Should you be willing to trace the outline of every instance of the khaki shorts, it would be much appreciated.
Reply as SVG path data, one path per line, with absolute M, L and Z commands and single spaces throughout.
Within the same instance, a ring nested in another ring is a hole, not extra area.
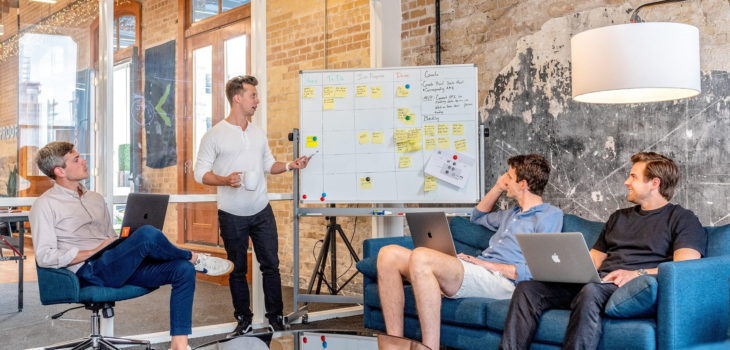
M 479 297 L 497 299 L 510 299 L 515 288 L 515 284 L 510 280 L 502 276 L 500 273 L 491 271 L 479 265 L 473 264 L 460 259 L 464 269 L 464 277 L 461 285 L 458 291 L 452 296 L 446 296 L 447 298 L 456 299 L 471 297 Z

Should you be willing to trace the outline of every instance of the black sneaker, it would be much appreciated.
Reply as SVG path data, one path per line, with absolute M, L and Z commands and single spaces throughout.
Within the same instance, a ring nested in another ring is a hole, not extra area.
M 272 332 L 279 331 L 283 331 L 287 328 L 286 327 L 283 322 L 283 316 L 280 315 L 271 317 L 268 318 L 269 324 L 269 328 Z
M 227 338 L 230 338 L 240 336 L 248 333 L 252 331 L 252 323 L 251 319 L 245 319 L 241 316 L 236 316 L 237 321 L 238 323 L 236 327 L 233 332 L 227 335 Z

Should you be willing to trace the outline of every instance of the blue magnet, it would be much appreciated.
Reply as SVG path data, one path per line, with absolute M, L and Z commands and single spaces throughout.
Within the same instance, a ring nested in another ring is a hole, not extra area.
M 406 84 L 405 87 L 406 89 L 410 89 L 410 84 Z
M 325 348 L 327 348 L 327 342 L 326 341 L 322 343 L 322 347 Z
M 313 141 L 317 141 L 318 137 L 317 139 L 317 136 L 314 136 L 312 139 Z
M 323 192 L 322 195 L 322 197 L 326 197 L 327 195 L 327 194 Z

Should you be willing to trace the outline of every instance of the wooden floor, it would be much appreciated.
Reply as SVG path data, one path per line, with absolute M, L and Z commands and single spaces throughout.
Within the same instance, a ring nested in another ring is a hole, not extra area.
M 36 281 L 37 279 L 34 254 L 31 241 L 29 237 L 26 237 L 24 251 L 25 249 L 26 259 L 24 262 L 24 282 L 29 282 Z M 0 261 L 0 283 L 18 283 L 18 261 Z M 2 252 L 3 256 L 10 256 L 14 253 L 9 249 L 2 248 Z

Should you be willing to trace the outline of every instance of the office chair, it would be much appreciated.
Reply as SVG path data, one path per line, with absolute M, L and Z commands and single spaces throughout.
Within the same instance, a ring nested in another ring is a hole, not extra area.
M 49 305 L 67 303 L 79 303 L 84 305 L 66 310 L 53 316 L 53 319 L 59 318 L 64 313 L 70 310 L 82 307 L 92 311 L 91 318 L 91 334 L 87 337 L 48 346 L 44 349 L 60 349 L 64 348 L 83 349 L 103 349 L 118 350 L 115 344 L 134 345 L 145 345 L 147 350 L 151 349 L 149 341 L 112 337 L 107 337 L 100 334 L 100 310 L 104 318 L 109 318 L 114 316 L 113 308 L 116 301 L 131 299 L 150 293 L 153 289 L 130 285 L 126 285 L 119 288 L 112 288 L 96 286 L 81 287 L 78 277 L 72 272 L 66 269 L 43 268 L 36 265 L 40 297 L 42 305 Z

